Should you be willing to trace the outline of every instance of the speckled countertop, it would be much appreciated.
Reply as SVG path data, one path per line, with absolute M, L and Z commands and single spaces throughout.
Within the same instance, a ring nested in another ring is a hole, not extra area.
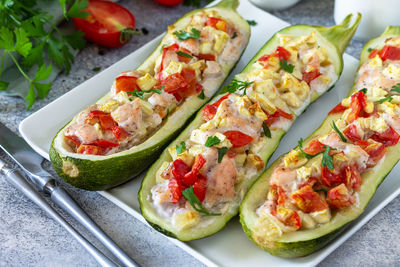
M 56 223 L 34 204 L 13 187 L 11 187 L 0 174 L 0 266 L 95 266 L 96 262 L 91 257 L 61 226 Z M 104 69 L 143 45 L 165 30 L 165 26 L 172 23 L 192 8 L 180 6 L 172 8 L 163 7 L 152 0 L 140 0 L 130 1 L 126 0 L 119 2 L 131 10 L 136 18 L 138 28 L 147 28 L 148 35 L 135 36 L 131 42 L 122 48 L 113 50 L 103 49 L 91 44 L 78 55 L 69 76 L 61 75 L 54 81 L 53 89 L 47 98 L 36 103 L 30 111 L 26 111 L 23 99 L 0 96 L 0 121 L 16 132 L 19 122 L 29 115 L 94 75 L 93 68 L 100 66 Z M 202 266 L 202 264 L 181 249 L 171 243 L 160 234 L 137 220 L 95 192 L 87 192 L 66 186 L 69 192 L 92 218 L 133 258 L 143 266 Z M 400 218 L 400 198 L 399 196 L 322 262 L 320 266 L 395 266 L 400 264 L 400 233 L 398 225 Z M 302 0 L 295 6 L 286 10 L 271 13 L 293 24 L 317 24 L 329 26 L 333 24 L 333 0 Z M 353 40 L 346 52 L 358 58 L 363 42 Z M 73 226 L 85 234 L 84 229 L 66 216 Z M 84 235 L 97 246 L 103 247 L 89 235 Z M 9 160 L 1 151 L 0 158 Z M 47 161 L 44 166 L 51 171 L 50 165 Z

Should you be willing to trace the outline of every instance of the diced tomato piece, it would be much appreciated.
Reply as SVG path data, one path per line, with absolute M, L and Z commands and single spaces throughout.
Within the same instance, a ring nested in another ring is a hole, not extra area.
M 187 84 L 187 88 L 179 93 L 181 96 L 186 97 L 187 97 L 196 93 L 196 89 L 197 81 L 196 74 L 194 70 L 189 68 L 184 68 L 181 72 L 182 77 L 183 77 Z
M 363 111 L 363 110 L 366 105 L 365 95 L 362 91 L 358 91 L 358 92 L 352 95 L 351 97 L 351 101 L 350 105 L 351 111 L 347 118 L 348 121 L 351 122 L 355 120 L 360 116 L 360 112 Z
M 332 109 L 328 114 L 331 114 L 340 113 L 346 110 L 348 108 L 344 106 L 340 103 Z
M 258 61 L 263 62 L 264 61 L 268 61 L 271 56 L 271 55 L 266 54 L 262 56 L 258 59 Z
M 303 72 L 302 75 L 302 80 L 304 80 L 309 86 L 311 82 L 311 81 L 319 77 L 322 74 L 319 71 L 319 69 L 315 69 L 315 70 L 308 72 Z
M 362 181 L 361 178 L 360 173 L 357 168 L 356 166 L 345 166 L 342 172 L 344 177 L 345 183 L 348 188 L 351 188 L 357 191 L 360 191 Z
M 180 55 L 177 53 L 178 58 L 179 62 L 189 63 L 191 60 L 191 58 L 189 57 Z M 192 56 L 191 52 L 188 50 L 184 48 L 179 48 L 179 50 L 175 52 L 181 51 L 182 52 Z
M 335 173 L 334 171 L 330 171 L 327 166 L 322 166 L 321 169 L 321 179 L 324 185 L 329 186 L 329 187 L 337 183 L 342 183 L 342 179 L 340 175 L 340 174 Z
M 313 139 L 305 149 L 304 147 L 304 152 L 305 152 L 311 155 L 314 155 L 319 153 L 325 151 L 324 144 L 323 144 L 316 139 L 314 141 Z
M 206 25 L 215 28 L 215 29 L 227 32 L 227 26 L 225 20 L 219 18 L 213 17 L 208 17 L 207 20 Z
M 203 86 L 201 84 L 197 83 L 196 86 L 195 91 L 198 95 L 203 89 Z
M 173 94 L 180 92 L 181 92 L 187 89 L 188 85 L 184 77 L 179 73 L 175 73 L 168 76 L 164 79 L 161 81 L 161 85 L 164 86 L 164 91 L 168 93 Z
M 351 195 L 351 194 L 345 185 L 343 183 L 329 190 L 327 194 L 327 198 L 326 200 L 330 207 L 337 209 L 343 209 L 349 207 L 355 203 L 356 201 L 355 197 Z
M 65 135 L 65 138 L 73 143 L 78 147 L 81 145 L 81 141 L 80 140 L 77 136 L 73 135 Z
M 178 93 L 173 93 L 174 97 L 176 98 L 177 102 L 179 102 L 184 98 Z
M 203 202 L 205 198 L 207 186 L 207 177 L 203 175 L 198 175 L 198 177 L 196 181 L 193 186 L 193 189 L 194 193 L 198 198 L 201 202 Z
M 202 112 L 202 116 L 204 120 L 208 121 L 214 118 L 218 108 L 222 101 L 228 98 L 230 94 L 226 94 L 217 101 L 215 103 L 207 105 L 203 108 Z
M 242 147 L 248 144 L 253 141 L 253 138 L 239 131 L 228 131 L 223 134 L 230 140 L 231 144 L 232 142 L 232 147 L 235 148 Z
M 103 149 L 101 147 L 94 145 L 86 145 L 82 144 L 78 147 L 77 152 L 78 153 L 83 154 L 98 155 L 102 155 L 103 153 Z
M 107 115 L 103 115 L 99 116 L 99 118 L 100 124 L 103 130 L 108 130 L 112 128 L 113 127 L 118 125 L 114 120 L 110 114 L 105 114 Z
M 388 148 L 385 147 L 382 143 L 378 142 L 371 141 L 371 139 L 367 140 L 362 140 L 355 143 L 357 145 L 364 149 L 363 150 L 367 152 L 370 158 L 369 159 L 367 165 L 367 167 L 371 167 L 375 165 L 385 154 L 386 153 Z
M 116 93 L 118 93 L 122 91 L 127 92 L 131 92 L 135 90 L 135 89 L 139 91 L 141 90 L 137 84 L 137 77 L 129 76 L 120 76 L 116 78 Z
M 273 199 L 275 204 L 279 206 L 284 206 L 285 203 L 287 199 L 285 192 L 283 188 L 275 184 L 273 184 L 270 186 L 269 193 L 273 195 Z
M 305 186 L 311 186 L 311 188 L 320 181 L 319 180 L 319 179 L 315 177 L 310 176 L 312 177 L 310 177 L 303 183 L 298 187 L 301 188 Z
M 172 167 L 172 173 L 174 177 L 177 181 L 181 183 L 184 179 L 185 175 L 189 172 L 190 172 L 191 168 L 181 159 L 177 159 L 173 162 Z
M 400 136 L 394 129 L 390 126 L 386 131 L 382 133 L 376 132 L 370 138 L 378 142 L 383 143 L 386 147 L 395 145 L 398 143 Z
M 168 187 L 171 194 L 171 202 L 175 204 L 178 203 L 182 196 L 182 190 L 184 190 L 184 188 L 176 178 L 172 178 L 169 180 Z
M 379 54 L 382 60 L 384 61 L 388 59 L 391 60 L 399 60 L 400 58 L 400 48 L 394 46 L 390 46 L 386 45 L 379 51 Z
M 268 115 L 268 119 L 264 121 L 266 125 L 270 127 L 272 124 L 279 120 L 280 117 L 282 117 L 286 119 L 291 120 L 293 119 L 293 114 L 287 113 L 284 111 L 278 108 L 277 107 L 277 111 L 274 114 L 270 115 Z
M 87 124 L 91 124 L 92 125 L 99 122 L 99 116 L 107 115 L 108 114 L 104 112 L 99 110 L 93 110 L 87 115 L 84 122 Z
M 291 54 L 290 52 L 283 47 L 282 46 L 278 46 L 275 52 L 274 53 L 275 56 L 279 57 L 280 60 L 285 59 L 286 61 L 290 58 Z
M 115 138 L 119 141 L 121 141 L 127 138 L 130 134 L 124 130 L 125 129 L 120 126 L 113 126 L 111 129 L 113 133 Z
M 276 217 L 287 226 L 294 227 L 295 229 L 299 229 L 301 226 L 301 220 L 297 212 L 293 210 L 283 207 L 278 207 L 276 211 Z
M 361 139 L 360 135 L 359 135 L 357 130 L 357 126 L 353 124 L 351 124 L 343 130 L 343 133 L 350 141 L 355 142 L 360 141 Z
M 196 158 L 195 162 L 194 163 L 190 172 L 186 173 L 182 181 L 183 184 L 188 187 L 194 184 L 197 179 L 199 174 L 199 170 L 203 167 L 206 161 L 202 155 L 200 153 Z
M 208 61 L 215 61 L 216 58 L 214 54 L 200 54 L 197 56 L 200 60 L 202 59 Z
M 298 208 L 302 211 L 306 213 L 314 212 L 316 211 L 320 211 L 328 208 L 328 205 L 325 200 L 323 200 L 319 194 L 314 191 L 310 185 L 308 185 L 303 187 L 291 194 L 291 198 L 294 200 Z
M 119 143 L 112 142 L 104 139 L 99 139 L 90 144 L 93 145 L 94 145 L 98 146 L 102 148 L 109 148 L 118 147 L 119 145 Z
M 162 58 L 160 64 L 159 72 L 160 74 L 163 70 L 164 66 L 164 60 L 167 52 L 170 51 L 174 51 L 174 52 L 178 51 L 179 47 L 179 45 L 175 43 L 167 47 L 164 47 L 163 49 Z
M 374 49 L 370 52 L 369 57 L 370 59 L 374 58 L 377 54 L 378 55 L 379 50 L 378 49 Z

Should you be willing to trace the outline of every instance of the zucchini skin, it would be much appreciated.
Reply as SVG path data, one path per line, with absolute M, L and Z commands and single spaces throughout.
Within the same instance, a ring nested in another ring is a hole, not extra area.
M 284 155 L 276 160 L 257 180 L 249 190 L 244 199 L 240 208 L 240 220 L 243 230 L 251 241 L 259 247 L 272 255 L 284 258 L 293 258 L 306 256 L 324 247 L 332 241 L 346 229 L 349 224 L 360 216 L 374 195 L 377 189 L 400 159 L 398 156 L 391 164 L 391 168 L 381 170 L 381 175 L 374 172 L 369 175 L 375 177 L 376 181 L 375 186 L 362 204 L 361 210 L 354 209 L 354 212 L 350 218 L 341 224 L 335 225 L 331 231 L 325 234 L 314 236 L 310 236 L 305 240 L 301 240 L 294 242 L 281 242 L 273 240 L 256 240 L 252 230 L 248 227 L 244 213 L 247 213 L 246 206 L 247 202 L 252 196 L 252 189 L 255 189 L 259 183 L 263 182 L 265 179 L 269 180 L 268 171 L 274 168 L 276 163 L 277 165 Z M 382 35 L 369 41 L 364 47 L 361 53 L 359 67 L 368 59 L 369 52 L 368 51 L 369 48 L 374 48 L 381 43 L 385 41 L 385 39 L 391 36 L 400 36 L 400 26 L 388 26 Z M 318 129 L 313 133 L 307 139 L 315 137 L 320 130 L 326 125 L 328 125 L 334 116 L 331 115 L 326 118 Z M 348 95 L 349 97 L 356 90 L 354 84 Z M 400 143 L 390 149 L 393 150 L 400 150 Z M 361 191 L 362 193 L 363 188 L 362 186 Z
M 149 187 L 154 184 L 156 171 L 161 165 L 164 160 L 168 158 L 168 151 L 166 148 L 159 158 L 150 168 L 142 182 L 138 197 L 142 214 L 149 224 L 165 235 L 165 232 L 172 233 L 172 229 L 167 229 L 167 224 L 160 219 L 157 223 L 154 219 L 155 215 L 150 206 L 148 201 L 150 192 Z M 345 48 L 351 39 L 360 21 L 361 15 L 358 15 L 354 23 L 350 27 L 349 23 L 351 16 L 347 17 L 342 24 L 327 29 L 332 29 L 336 32 L 338 28 L 341 29 L 340 34 L 336 33 L 334 37 L 341 37 L 339 43 L 332 43 L 334 47 L 334 51 L 337 55 L 338 59 L 338 80 L 343 68 L 343 62 L 342 55 Z M 331 43 L 326 36 L 333 36 L 333 34 L 324 35 L 328 32 L 325 27 L 305 25 L 294 25 L 281 30 L 271 37 L 259 51 L 255 55 L 241 73 L 247 72 L 251 67 L 254 61 L 267 52 L 270 47 L 274 48 L 278 33 L 286 33 L 292 30 L 296 32 L 300 31 L 306 33 L 316 30 Z M 214 234 L 222 229 L 230 219 L 234 217 L 238 212 L 238 207 L 235 212 L 223 215 L 224 219 L 213 224 L 207 232 L 202 234 L 196 233 L 175 233 L 167 235 L 178 239 L 182 241 L 190 241 L 206 237 Z M 191 130 L 199 127 L 201 123 L 202 109 L 197 114 L 195 120 L 168 146 L 174 146 L 187 139 L 190 135 Z M 262 156 L 265 165 L 279 144 L 279 142 L 286 132 L 280 131 L 275 138 L 276 144 Z M 251 186 L 254 180 L 248 182 L 247 187 Z M 310 100 L 310 104 L 316 100 L 319 96 Z M 321 29 L 324 29 L 321 34 Z
M 206 97 L 203 101 L 195 98 L 189 103 L 190 107 L 184 120 L 174 121 L 167 119 L 159 131 L 168 124 L 180 125 L 174 131 L 169 133 L 161 139 L 153 140 L 150 145 L 139 151 L 126 154 L 109 157 L 105 159 L 92 160 L 79 157 L 68 156 L 61 153 L 55 144 L 56 139 L 63 131 L 67 127 L 68 123 L 59 131 L 53 140 L 49 151 L 49 155 L 54 169 L 61 178 L 66 182 L 76 187 L 92 191 L 106 190 L 124 183 L 138 175 L 157 159 L 163 150 L 171 140 L 177 137 L 181 130 L 191 121 L 197 110 L 201 108 L 210 98 Z M 223 0 L 217 5 L 211 8 L 228 11 L 232 13 L 233 18 L 240 17 L 235 10 L 239 4 L 238 0 Z M 244 31 L 250 32 L 250 28 L 248 24 L 244 21 L 235 21 L 236 25 Z M 246 48 L 244 48 L 236 62 L 230 68 L 225 78 L 226 79 L 239 61 Z M 155 59 L 157 50 L 161 47 L 163 40 L 145 62 L 148 66 L 148 59 Z M 201 10 L 197 9 L 188 13 L 178 20 L 175 24 L 181 20 Z M 78 174 L 70 175 L 68 171 L 72 165 L 75 170 L 78 170 Z M 243 41 L 247 44 L 250 36 L 246 39 L 246 36 Z M 243 27 L 243 23 L 246 23 L 246 27 Z M 152 135 L 148 140 L 153 139 Z

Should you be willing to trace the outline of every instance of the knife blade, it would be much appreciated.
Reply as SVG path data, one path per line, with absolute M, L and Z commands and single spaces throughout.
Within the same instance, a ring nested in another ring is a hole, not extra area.
M 79 206 L 62 187 L 60 187 L 50 173 L 43 169 L 42 164 L 44 159 L 29 146 L 26 141 L 10 130 L 0 122 L 0 146 L 23 170 L 28 176 L 37 189 L 46 193 L 50 194 L 51 199 L 59 206 L 67 212 L 84 226 L 89 231 L 101 241 L 105 247 L 107 247 L 124 265 L 134 267 L 139 266 L 137 263 L 127 256 L 125 252 L 115 244 L 113 240 L 104 233 L 101 229 Z

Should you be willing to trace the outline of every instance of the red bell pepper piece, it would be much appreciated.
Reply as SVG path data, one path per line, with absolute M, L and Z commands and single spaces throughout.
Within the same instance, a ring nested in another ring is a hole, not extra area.
M 197 56 L 200 60 L 202 59 L 208 61 L 215 61 L 216 58 L 215 55 L 211 54 L 200 54 Z
M 228 131 L 223 134 L 230 140 L 231 144 L 232 142 L 232 147 L 235 148 L 242 147 L 248 144 L 253 141 L 253 138 L 239 131 Z
M 184 190 L 184 188 L 178 180 L 174 178 L 172 178 L 169 180 L 168 187 L 171 194 L 171 202 L 175 204 L 178 203 L 182 196 L 182 190 Z
M 275 52 L 274 53 L 275 56 L 279 57 L 280 61 L 281 60 L 283 59 L 287 61 L 290 58 L 291 54 L 290 52 L 283 47 L 282 46 L 278 46 Z
M 228 98 L 230 94 L 226 94 L 217 101 L 215 103 L 207 105 L 203 108 L 202 112 L 202 116 L 204 120 L 208 121 L 214 118 L 218 108 L 222 101 Z
M 194 184 L 197 179 L 199 174 L 199 170 L 203 167 L 206 161 L 202 155 L 200 153 L 196 158 L 196 159 L 193 166 L 192 167 L 191 171 L 185 174 L 183 179 L 182 182 L 184 185 L 188 187 Z
M 382 60 L 384 61 L 388 59 L 391 60 L 399 60 L 400 58 L 400 48 L 394 46 L 390 46 L 386 45 L 379 51 L 379 54 Z
M 207 20 L 206 25 L 215 28 L 215 29 L 227 32 L 227 27 L 226 22 L 222 19 L 214 17 L 208 17 Z
M 196 181 L 193 185 L 193 189 L 194 193 L 200 201 L 201 202 L 203 202 L 205 198 L 207 186 L 207 177 L 203 175 L 198 175 L 198 177 Z
M 362 91 L 358 91 L 358 92 L 352 95 L 351 97 L 351 101 L 350 105 L 351 111 L 347 118 L 349 122 L 351 122 L 357 119 L 360 115 L 366 105 L 365 95 Z

